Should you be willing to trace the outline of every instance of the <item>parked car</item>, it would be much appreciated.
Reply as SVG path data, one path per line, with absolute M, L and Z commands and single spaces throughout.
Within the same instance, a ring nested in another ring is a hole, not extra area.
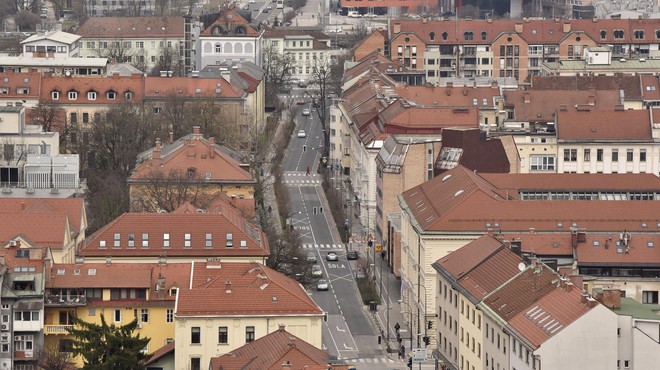
M 329 261 L 336 261 L 338 260 L 338 256 L 336 252 L 328 252 L 326 255 L 326 260 Z
M 317 291 L 326 291 L 329 289 L 329 285 L 328 281 L 324 279 L 320 279 L 317 283 Z
M 364 17 L 369 18 L 376 18 L 377 16 L 376 14 L 372 13 L 368 13 L 364 15 Z
M 298 87 L 303 88 L 307 87 L 307 84 L 305 80 L 300 80 L 298 83 Z
M 307 255 L 307 261 L 310 262 L 314 263 L 317 262 L 317 257 L 315 252 L 311 252 L 310 250 Z
M 309 108 L 304 108 L 302 112 L 302 115 L 305 116 L 310 116 L 310 112 L 311 113 Z
M 297 102 L 298 105 L 303 105 L 305 104 L 305 100 L 302 98 L 300 99 L 298 99 Z
M 305 138 L 306 136 L 306 132 L 303 130 L 299 130 L 297 136 L 299 138 Z
M 317 264 L 314 264 L 312 267 L 312 276 L 316 277 L 320 277 L 323 275 L 323 271 L 321 266 Z
M 354 250 L 352 250 L 347 252 L 347 259 L 350 260 L 357 260 L 359 257 L 358 252 Z

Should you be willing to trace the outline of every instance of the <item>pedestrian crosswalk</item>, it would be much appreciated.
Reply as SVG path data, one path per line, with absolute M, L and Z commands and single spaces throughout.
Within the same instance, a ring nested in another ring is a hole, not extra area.
M 310 180 L 296 179 L 294 180 L 285 180 L 282 182 L 286 185 L 303 186 L 316 186 L 322 184 L 321 180 Z
M 302 248 L 305 249 L 329 249 L 344 250 L 346 247 L 342 244 L 302 244 Z
M 284 172 L 283 183 L 287 185 L 302 186 L 314 186 L 321 185 L 322 181 L 321 177 L 317 174 L 306 174 L 306 172 L 299 172 L 288 171 Z
M 387 357 L 376 357 L 374 358 L 365 358 L 347 359 L 344 361 L 351 363 L 372 363 L 376 364 L 381 363 L 392 363 L 397 362 Z

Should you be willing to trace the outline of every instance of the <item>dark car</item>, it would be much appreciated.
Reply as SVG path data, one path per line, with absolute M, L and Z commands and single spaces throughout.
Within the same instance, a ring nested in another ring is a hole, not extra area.
M 347 259 L 350 260 L 357 260 L 359 257 L 358 252 L 353 250 L 347 252 Z

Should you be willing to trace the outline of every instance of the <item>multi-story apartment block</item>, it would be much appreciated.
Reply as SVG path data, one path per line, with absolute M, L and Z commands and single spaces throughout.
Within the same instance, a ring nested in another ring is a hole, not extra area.
M 175 314 L 175 369 L 200 369 L 211 361 L 211 358 L 223 355 L 278 330 L 280 325 L 284 325 L 290 333 L 317 348 L 323 348 L 321 339 L 324 316 L 324 312 L 310 297 L 299 283 L 259 263 L 224 262 L 218 259 L 195 263 L 190 278 L 190 288 L 177 295 Z
M 185 64 L 186 46 L 191 47 L 186 42 L 186 32 L 192 32 L 186 21 L 183 17 L 90 17 L 85 20 L 76 31 L 79 38 L 80 48 L 80 56 L 85 57 L 100 57 L 107 58 L 116 63 L 129 63 L 134 65 L 144 72 L 148 72 L 157 67 L 162 71 L 170 71 L 179 76 L 183 76 L 190 66 Z
M 660 21 L 636 19 L 543 19 L 479 20 L 459 19 L 429 20 L 425 18 L 419 20 L 392 20 L 389 38 L 391 58 L 412 69 L 426 71 L 428 81 L 434 83 L 445 77 L 467 77 L 472 76 L 513 77 L 522 82 L 543 72 L 544 63 L 585 63 L 584 49 L 589 49 L 601 54 L 601 47 L 608 47 L 612 60 L 649 58 L 658 53 L 656 30 Z
M 57 350 L 68 357 L 71 363 L 82 365 L 82 358 L 73 357 L 73 340 L 67 329 L 73 328 L 73 316 L 87 322 L 100 324 L 102 314 L 107 323 L 119 326 L 128 324 L 136 318 L 138 325 L 135 333 L 151 339 L 144 352 L 152 353 L 174 341 L 174 313 L 176 296 L 188 288 L 193 263 L 125 263 L 49 264 L 46 273 L 48 277 L 44 297 L 46 310 L 43 325 L 46 346 Z
M 48 250 L 41 247 L 31 248 L 23 245 L 18 241 L 13 241 L 3 248 L 0 258 L 0 269 L 3 281 L 0 302 L 1 325 L 0 330 L 0 369 L 36 369 L 39 352 L 44 349 L 43 325 L 44 309 L 43 297 L 45 280 L 43 259 L 48 256 Z
M 263 33 L 263 41 L 264 59 L 272 55 L 290 56 L 292 63 L 288 74 L 292 79 L 305 80 L 315 80 L 315 68 L 329 68 L 334 63 L 332 57 L 337 55 L 338 51 L 330 48 L 330 38 L 323 33 L 282 29 L 284 30 L 269 30 Z
M 196 54 L 196 66 L 198 70 L 204 69 L 207 65 L 224 64 L 233 64 L 241 62 L 251 62 L 261 67 L 263 50 L 262 34 L 255 29 L 231 7 L 222 10 L 220 15 L 214 22 L 209 25 L 204 25 L 204 29 L 200 34 L 195 46 Z

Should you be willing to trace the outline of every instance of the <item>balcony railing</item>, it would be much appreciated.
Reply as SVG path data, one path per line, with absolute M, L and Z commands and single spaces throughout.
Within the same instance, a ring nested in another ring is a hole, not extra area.
M 54 295 L 47 295 L 45 303 L 46 306 L 80 306 L 87 304 L 85 296 L 70 297 L 66 297 Z
M 56 335 L 68 334 L 69 332 L 68 330 L 73 328 L 73 325 L 44 325 L 44 334 L 49 335 L 47 334 Z

